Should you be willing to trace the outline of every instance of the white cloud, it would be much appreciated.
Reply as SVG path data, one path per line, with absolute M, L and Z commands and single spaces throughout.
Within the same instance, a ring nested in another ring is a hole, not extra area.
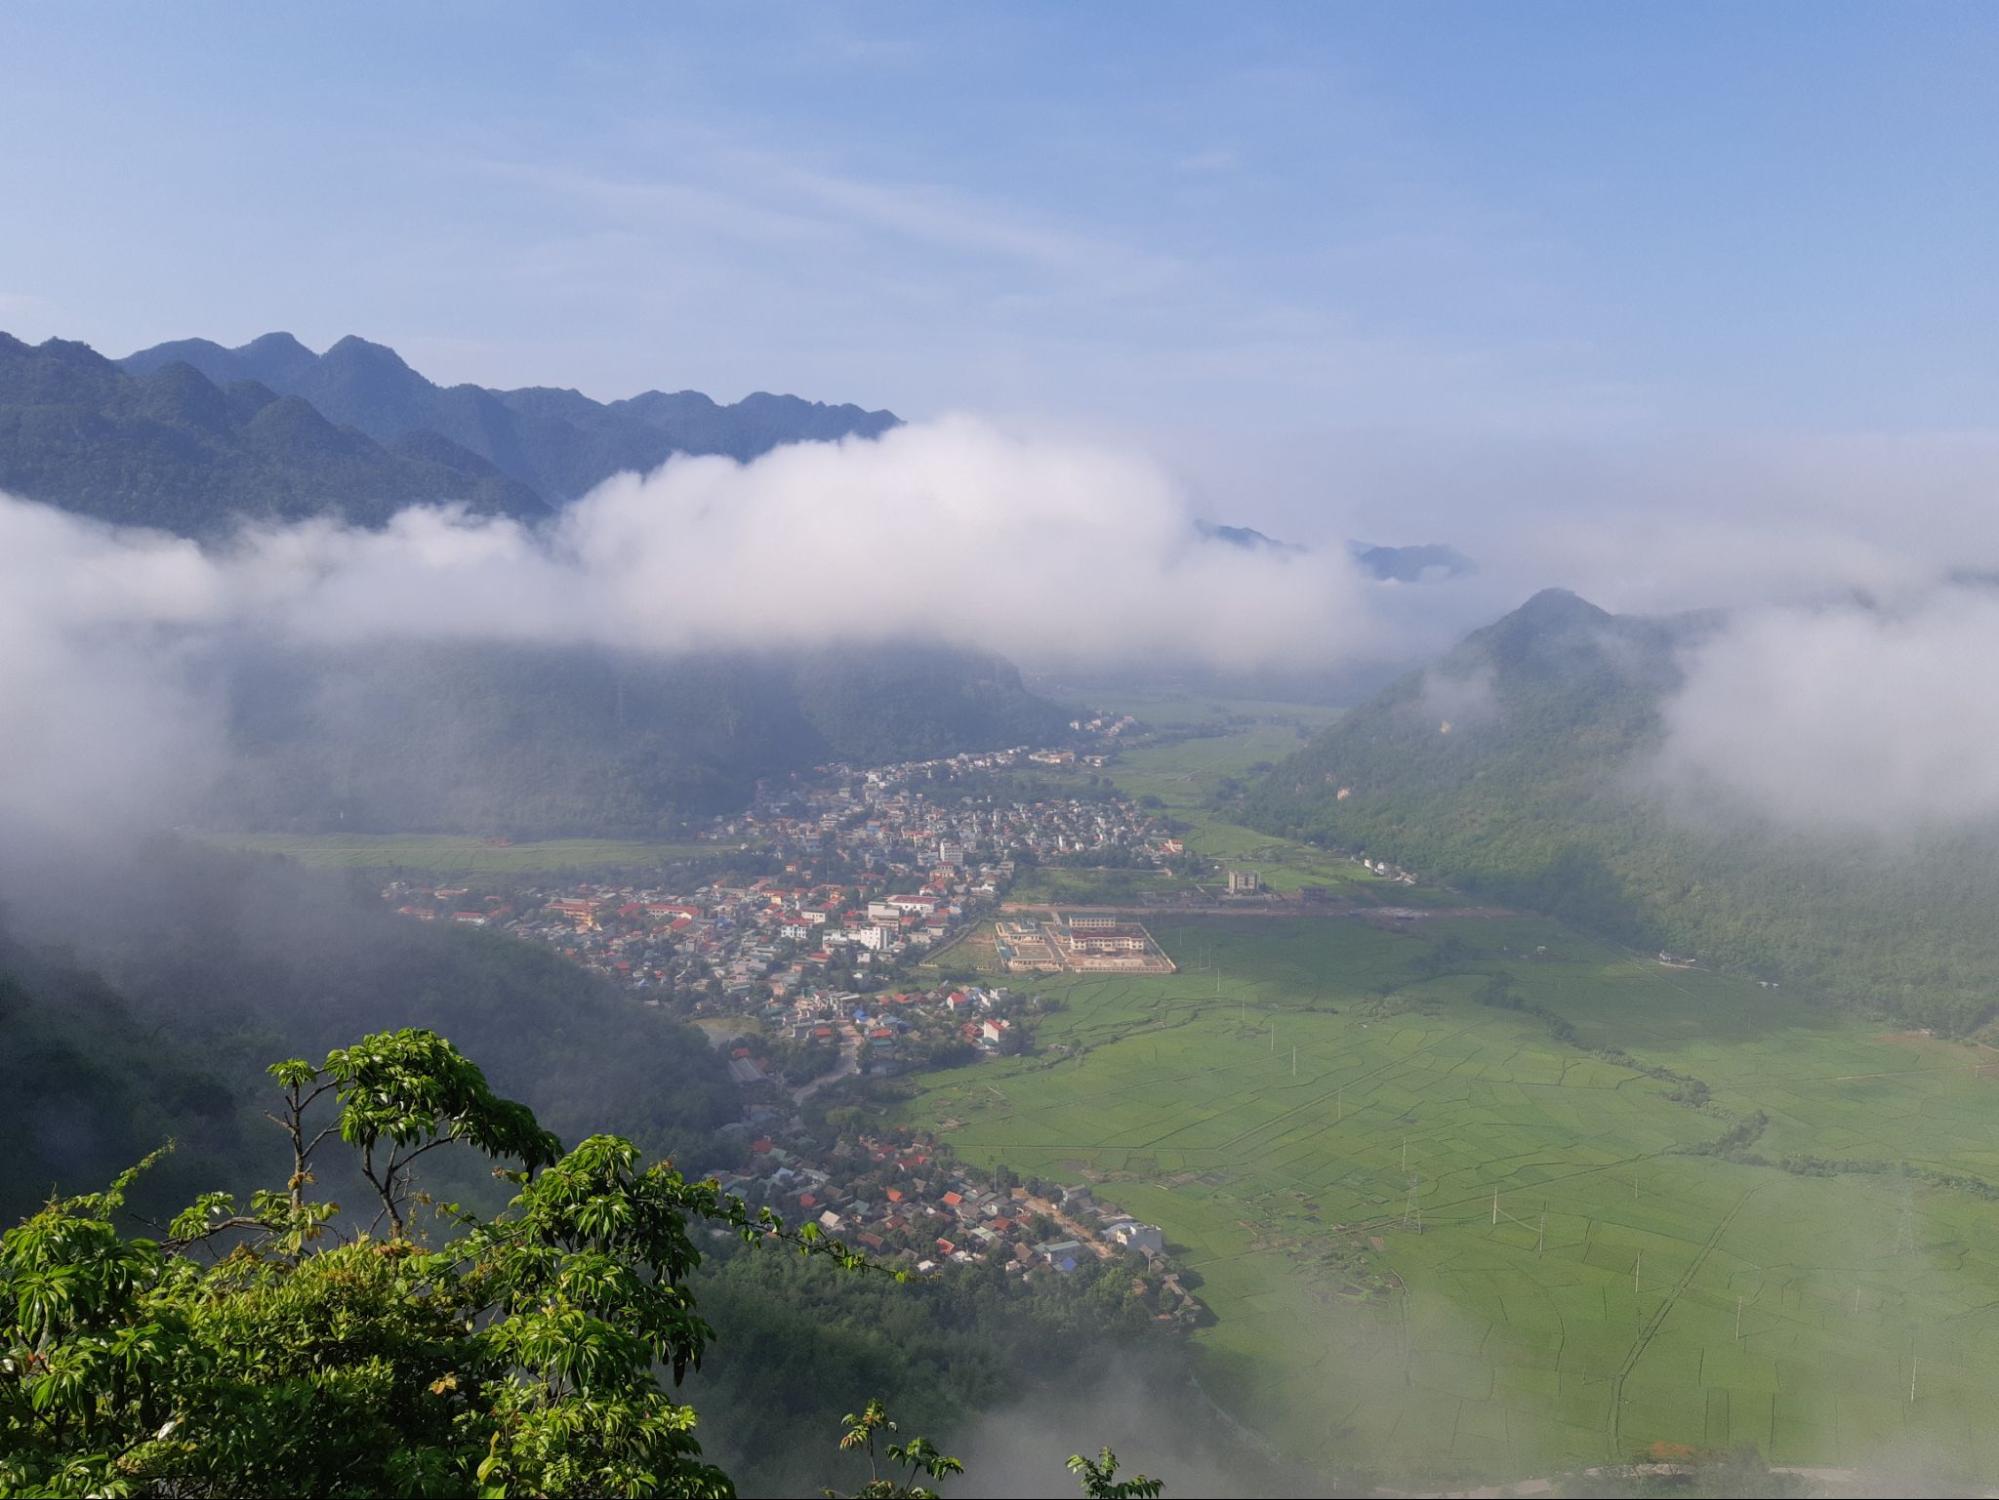
M 1333 659 L 1376 644 L 1367 587 L 1341 557 L 1287 558 L 1198 541 L 1186 501 L 1162 470 L 1138 456 L 1085 442 L 1016 437 L 967 417 L 896 429 L 880 440 L 786 446 L 745 466 L 723 458 L 676 458 L 653 474 L 617 476 L 568 509 L 545 531 L 435 508 L 406 511 L 379 533 L 319 524 L 250 532 L 210 565 L 235 615 L 317 642 L 403 636 L 609 642 L 656 650 L 930 640 L 999 651 L 1016 659 L 1109 661 L 1163 653 L 1227 665 Z
M 1999 651 L 1999 596 L 1971 589 L 1945 589 L 1903 608 L 1770 609 L 1745 614 L 1690 655 L 1685 686 L 1666 711 L 1668 737 L 1658 768 L 1670 782 L 1704 792 L 1716 790 L 1784 823 L 1806 828 L 1891 834 L 1933 831 L 1999 817 L 1999 698 L 1987 690 Z

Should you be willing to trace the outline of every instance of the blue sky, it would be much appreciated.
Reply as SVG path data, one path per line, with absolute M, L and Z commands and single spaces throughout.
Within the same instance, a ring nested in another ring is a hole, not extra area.
M 760 387 L 925 414 L 970 409 L 1129 434 L 1185 464 L 1198 482 L 1292 489 L 1282 504 L 1233 514 L 1290 517 L 1325 483 L 1328 436 L 1402 455 L 1670 442 L 1675 433 L 1910 434 L 1988 428 L 1995 405 L 1999 9 L 1949 6 L 595 6 L 101 6 L 13 3 L 0 11 L 0 326 L 26 337 L 78 336 L 111 353 L 194 333 L 234 342 L 281 326 L 319 347 L 350 331 L 393 344 L 435 379 L 573 385 L 600 397 L 695 386 L 727 399 Z

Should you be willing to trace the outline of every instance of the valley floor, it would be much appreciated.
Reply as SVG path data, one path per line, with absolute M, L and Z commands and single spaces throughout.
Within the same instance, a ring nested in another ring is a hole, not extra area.
M 1161 1225 L 1219 1321 L 1198 1335 L 1205 1386 L 1219 1403 L 1290 1456 L 1338 1472 L 1453 1477 L 1539 1474 L 1640 1455 L 1753 1446 L 1774 1463 L 1869 1466 L 1925 1451 L 1989 1471 L 1998 1462 L 1999 1316 L 1999 1054 L 1828 1017 L 1729 975 L 1668 969 L 1535 919 L 1434 919 L 1396 933 L 1351 920 L 1157 920 L 1153 930 L 1183 972 L 1154 978 L 1053 976 L 1038 985 L 1065 1005 L 1041 1024 L 1038 1055 L 924 1078 L 904 1116 L 945 1136 L 968 1159 L 1072 1181 L 1101 1181 L 1126 1210 Z M 1499 974 L 1542 1015 L 1478 1003 Z M 1767 1165 L 1699 1153 L 1734 1130 Z M 1712 1091 L 1704 1108 L 1669 1098 L 1691 1076 Z

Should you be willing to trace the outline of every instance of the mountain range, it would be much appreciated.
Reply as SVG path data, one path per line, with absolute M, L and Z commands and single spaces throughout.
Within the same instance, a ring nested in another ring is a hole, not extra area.
M 241 518 L 290 521 L 334 511 L 363 526 L 378 524 L 403 506 L 426 501 L 458 501 L 480 512 L 527 516 L 547 510 L 537 494 L 477 456 L 433 435 L 415 434 L 386 443 L 329 421 L 310 402 L 247 380 L 220 386 L 184 363 L 166 364 L 141 378 L 80 343 L 53 339 L 35 347 L 0 333 L 0 490 L 117 524 L 150 526 L 189 536 L 219 535 Z
M 81 343 L 55 339 L 33 346 L 0 332 L 0 490 L 114 523 L 150 526 L 197 538 L 223 534 L 241 519 L 292 521 L 329 513 L 372 527 L 410 503 L 451 501 L 481 513 L 539 518 L 617 471 L 651 469 L 676 452 L 751 458 L 785 442 L 879 435 L 900 421 L 893 414 L 758 393 L 729 406 L 695 392 L 656 392 L 605 405 L 566 389 L 494 391 L 474 386 L 438 387 L 384 346 L 347 337 L 319 356 L 282 333 L 231 350 L 201 339 L 161 345 L 114 362 Z
M 1464 640 L 1437 663 L 1407 675 L 1347 714 L 1249 790 L 1240 815 L 1263 829 L 1379 856 L 1497 902 L 1555 914 L 1646 953 L 1662 949 L 1745 970 L 1830 1001 L 1966 1033 L 1999 1016 L 1988 978 L 1999 966 L 1999 936 L 1988 916 L 1999 896 L 1993 830 L 1969 828 L 1884 841 L 1780 825 L 1711 788 L 1675 784 L 1655 771 L 1667 731 L 1664 708 L 1682 683 L 1682 653 L 1725 624 L 1712 612 L 1659 618 L 1613 615 L 1566 591 L 1550 590 Z
M 576 498 L 616 472 L 648 472 L 675 454 L 720 454 L 745 462 L 783 443 L 878 436 L 901 422 L 893 413 L 758 392 L 726 406 L 697 391 L 649 391 L 624 400 L 602 403 L 571 389 L 540 387 L 499 390 L 468 384 L 440 387 L 409 366 L 394 349 L 349 335 L 318 355 L 287 333 L 270 333 L 232 350 L 202 338 L 153 345 L 117 362 L 125 372 L 142 379 L 181 363 L 221 386 L 250 380 L 280 395 L 303 398 L 331 422 L 357 430 L 385 445 L 425 436 L 477 457 L 554 506 Z

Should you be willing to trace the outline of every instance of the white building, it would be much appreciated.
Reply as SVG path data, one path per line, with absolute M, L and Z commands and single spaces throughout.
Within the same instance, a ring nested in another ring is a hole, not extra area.
M 1163 1253 L 1165 1243 L 1163 1231 L 1156 1226 L 1128 1221 L 1111 1226 L 1108 1232 L 1108 1237 L 1123 1248 L 1145 1254 L 1156 1254 Z

